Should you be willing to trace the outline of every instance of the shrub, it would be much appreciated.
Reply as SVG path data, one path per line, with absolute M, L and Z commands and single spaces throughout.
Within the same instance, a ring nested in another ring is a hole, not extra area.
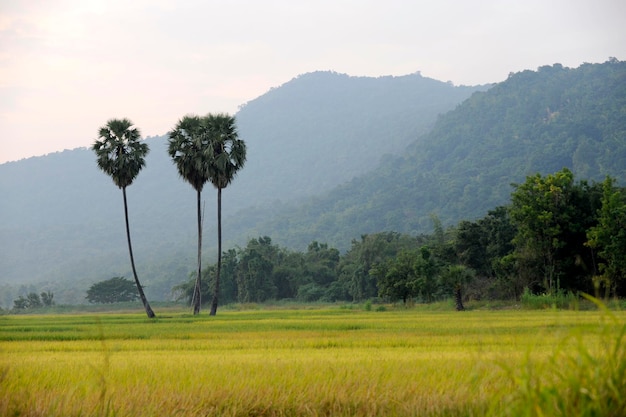
M 578 309 L 580 305 L 580 300 L 577 294 L 570 291 L 566 292 L 563 290 L 559 290 L 553 294 L 547 294 L 545 293 L 537 295 L 532 293 L 528 288 L 525 288 L 521 297 L 521 303 L 524 308 L 533 309 L 547 309 L 551 308 L 566 309 Z

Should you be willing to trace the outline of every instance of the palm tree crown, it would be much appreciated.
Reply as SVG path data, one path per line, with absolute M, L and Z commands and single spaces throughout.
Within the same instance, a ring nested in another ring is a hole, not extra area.
M 186 181 L 190 183 L 195 190 L 201 192 L 205 183 L 210 179 L 210 172 L 207 162 L 209 155 L 208 151 L 209 146 L 205 120 L 199 116 L 191 115 L 183 117 L 178 123 L 173 131 L 169 133 L 168 153 L 173 160 L 181 177 Z
M 99 138 L 102 140 L 96 140 L 92 148 L 95 152 L 97 156 L 97 163 L 99 168 L 112 178 L 115 184 L 120 188 L 125 188 L 131 184 L 145 165 L 145 157 L 149 150 L 148 145 L 144 143 L 140 142 L 140 132 L 138 128 L 134 128 L 132 122 L 125 118 L 123 119 L 110 119 L 107 124 L 99 129 Z
M 209 114 L 206 118 L 207 129 L 209 134 L 212 151 L 210 167 L 210 180 L 215 188 L 222 189 L 228 186 L 233 180 L 236 174 L 243 166 L 246 160 L 246 146 L 244 141 L 239 139 L 235 125 L 235 118 L 227 114 Z

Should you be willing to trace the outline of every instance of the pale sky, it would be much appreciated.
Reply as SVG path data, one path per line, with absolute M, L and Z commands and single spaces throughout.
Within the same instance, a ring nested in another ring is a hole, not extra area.
M 585 62 L 605 62 L 610 56 L 626 61 L 626 0 L 435 0 L 431 1 L 387 0 L 0 0 L 0 163 L 72 148 L 90 146 L 97 137 L 97 130 L 111 118 L 129 117 L 145 136 L 165 135 L 183 115 L 191 113 L 236 112 L 239 106 L 305 72 L 329 70 L 356 76 L 404 75 L 420 71 L 423 76 L 459 84 L 472 85 L 503 81 L 511 73 L 557 63 L 574 68 Z

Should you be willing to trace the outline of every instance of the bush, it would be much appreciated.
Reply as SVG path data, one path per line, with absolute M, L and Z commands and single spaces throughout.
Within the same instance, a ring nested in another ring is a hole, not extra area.
M 86 299 L 91 303 L 113 303 L 139 300 L 139 295 L 135 283 L 122 277 L 115 277 L 110 279 L 93 284 L 88 290 Z
M 570 291 L 567 292 L 560 290 L 553 294 L 538 294 L 540 295 L 533 294 L 526 286 L 521 297 L 521 303 L 522 307 L 530 309 L 556 309 L 554 308 L 563 309 L 578 309 L 580 305 L 580 299 L 578 295 L 573 293 Z

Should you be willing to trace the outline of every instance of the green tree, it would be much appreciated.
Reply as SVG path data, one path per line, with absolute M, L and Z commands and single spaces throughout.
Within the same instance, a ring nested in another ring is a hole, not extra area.
M 29 304 L 29 308 L 39 308 L 43 305 L 41 301 L 40 297 L 37 293 L 33 292 L 27 295 L 27 299 Z
M 113 278 L 103 281 L 95 283 L 88 289 L 86 299 L 91 303 L 112 303 L 134 301 L 139 297 L 132 281 L 128 280 L 123 277 L 113 277 Z
M 384 262 L 375 264 L 369 272 L 377 278 L 377 284 L 380 296 L 384 296 L 393 299 L 402 299 L 405 304 L 409 300 L 419 295 L 425 302 L 431 302 L 437 289 L 436 279 L 438 267 L 430 249 L 426 246 L 422 246 L 418 250 L 412 249 L 400 249 L 396 256 L 388 258 Z
M 202 248 L 202 224 L 201 193 L 205 184 L 209 181 L 211 173 L 209 163 L 210 157 L 212 159 L 210 142 L 206 130 L 206 124 L 200 116 L 190 115 L 182 118 L 177 124 L 173 131 L 169 132 L 168 153 L 175 164 L 181 177 L 191 185 L 196 192 L 197 199 L 197 234 L 198 238 L 197 249 L 197 272 L 192 301 L 194 314 L 199 314 L 201 308 L 202 278 L 201 254 Z
M 277 299 L 286 299 L 297 298 L 306 301 L 311 301 L 308 294 L 302 294 L 301 287 L 307 283 L 308 277 L 306 270 L 306 263 L 304 254 L 300 252 L 282 250 L 280 256 L 280 260 L 279 264 L 274 266 L 273 273 L 273 280 L 277 288 Z M 306 297 L 301 296 L 306 295 Z
M 488 212 L 487 216 L 475 222 L 465 220 L 460 222 L 456 229 L 456 234 L 454 240 L 454 246 L 458 263 L 474 271 L 477 284 L 474 288 L 478 297 L 487 296 L 492 296 L 496 298 L 517 297 L 521 294 L 523 286 L 517 290 L 517 283 L 511 271 L 505 268 L 505 257 L 510 257 L 514 250 L 513 242 L 516 232 L 516 228 L 511 222 L 508 207 L 502 206 Z
M 221 291 L 223 302 L 228 303 L 237 301 L 237 285 L 235 276 L 239 262 L 239 254 L 237 250 L 233 249 L 229 249 L 223 253 L 222 278 L 222 284 Z M 193 273 L 190 280 L 179 284 L 172 288 L 172 292 L 178 300 L 185 300 L 191 304 L 193 301 L 195 289 L 195 281 L 196 283 L 195 273 Z M 212 295 L 216 273 L 216 264 L 212 264 L 203 269 L 202 274 L 202 282 L 201 295 L 202 299 L 208 299 Z
M 465 310 L 463 303 L 462 290 L 464 286 L 471 282 L 474 276 L 473 270 L 462 265 L 449 265 L 440 272 L 440 278 L 441 284 L 445 287 L 451 287 L 454 293 L 455 305 L 457 311 L 461 311 Z
M 13 309 L 16 310 L 24 310 L 29 308 L 30 307 L 29 300 L 23 296 L 21 294 L 18 298 L 13 301 L 14 303 Z
M 595 278 L 596 290 L 602 282 L 606 283 L 606 291 L 611 291 L 616 295 L 624 293 L 626 281 L 626 190 L 615 187 L 615 180 L 607 176 L 603 184 L 602 204 L 598 214 L 598 224 L 594 227 L 590 228 L 587 235 L 588 239 L 587 245 L 597 251 L 602 260 L 599 266 L 601 275 Z
M 416 259 L 416 269 L 417 279 L 415 282 L 417 292 L 419 293 L 426 302 L 431 302 L 435 294 L 437 285 L 436 278 L 438 270 L 438 266 L 435 260 L 432 252 L 428 246 L 422 246 L 419 250 L 419 255 Z
M 110 119 L 107 124 L 99 129 L 99 139 L 93 144 L 92 149 L 96 154 L 98 167 L 112 178 L 113 182 L 121 189 L 123 194 L 125 219 L 127 239 L 133 275 L 138 293 L 149 318 L 154 318 L 155 314 L 151 308 L 138 278 L 135 266 L 130 235 L 126 189 L 135 179 L 145 164 L 145 157 L 149 151 L 148 144 L 140 142 L 140 132 L 129 119 Z
M 54 300 L 53 302 L 54 294 L 50 291 L 46 291 L 48 292 L 41 292 L 41 301 L 44 306 L 48 307 L 54 305 Z
M 317 301 L 322 299 L 331 301 L 341 294 L 336 292 L 334 286 L 331 290 L 332 283 L 336 282 L 338 276 L 337 271 L 340 258 L 340 254 L 338 250 L 334 248 L 330 248 L 327 243 L 321 243 L 314 241 L 308 245 L 306 253 L 302 255 L 303 266 L 300 272 L 300 280 L 298 283 L 297 298 L 303 301 Z
M 222 262 L 222 224 L 221 220 L 222 202 L 222 190 L 228 186 L 234 179 L 238 171 L 243 168 L 246 158 L 246 146 L 244 141 L 238 138 L 234 117 L 227 114 L 210 114 L 205 117 L 207 127 L 209 144 L 209 179 L 217 190 L 218 249 L 218 256 L 213 298 L 211 306 L 210 315 L 215 315 L 217 311 L 220 286 L 220 277 Z
M 253 302 L 263 302 L 277 297 L 278 289 L 274 281 L 274 269 L 276 265 L 279 252 L 279 248 L 271 243 L 271 238 L 264 236 L 257 239 L 250 239 L 245 249 L 241 250 L 237 274 L 238 301 L 242 303 Z
M 517 233 L 513 241 L 515 246 L 515 259 L 520 276 L 527 276 L 528 288 L 537 287 L 533 282 L 541 283 L 545 292 L 552 293 L 558 290 L 587 291 L 591 289 L 589 277 L 593 275 L 594 261 L 590 248 L 585 245 L 587 238 L 587 231 L 597 223 L 597 211 L 600 207 L 601 193 L 598 185 L 589 185 L 584 180 L 574 184 L 572 171 L 565 168 L 553 174 L 543 177 L 539 174 L 527 178 L 524 184 L 516 185 L 516 190 L 512 194 L 511 217 L 517 229 Z
M 47 304 L 42 303 L 40 296 L 35 292 L 30 292 L 25 297 L 20 295 L 17 299 L 14 300 L 14 305 L 13 309 L 18 310 L 23 310 L 30 309 L 39 308 Z
M 401 250 L 395 258 L 389 259 L 385 262 L 380 264 L 374 265 L 371 271 L 372 275 L 376 276 L 379 293 L 380 297 L 387 297 L 393 300 L 401 299 L 405 305 L 411 299 L 419 293 L 420 286 L 418 282 L 420 278 L 419 263 L 420 255 L 415 251 Z
M 220 294 L 220 298 L 223 303 L 229 303 L 237 301 L 237 292 L 236 273 L 239 262 L 237 251 L 234 249 L 230 249 L 223 252 L 222 259 L 221 277 Z M 215 284 L 213 281 L 210 288 L 214 288 Z M 211 276 L 216 277 L 217 273 L 212 273 Z
M 543 177 L 539 174 L 527 177 L 526 182 L 517 186 L 512 196 L 511 216 L 517 227 L 518 231 L 514 240 L 519 258 L 523 258 L 542 275 L 544 289 L 550 293 L 558 289 L 558 280 L 559 276 L 557 251 L 565 245 L 562 237 L 563 229 L 569 220 L 569 198 L 573 182 L 573 173 L 566 168 L 556 174 Z
M 416 246 L 417 242 L 415 238 L 395 232 L 381 232 L 381 233 L 361 235 L 361 241 L 353 240 L 350 250 L 342 257 L 338 266 L 339 284 L 345 289 L 355 302 L 378 296 L 377 279 L 371 272 L 374 265 L 379 265 L 396 256 L 401 249 L 408 249 Z

